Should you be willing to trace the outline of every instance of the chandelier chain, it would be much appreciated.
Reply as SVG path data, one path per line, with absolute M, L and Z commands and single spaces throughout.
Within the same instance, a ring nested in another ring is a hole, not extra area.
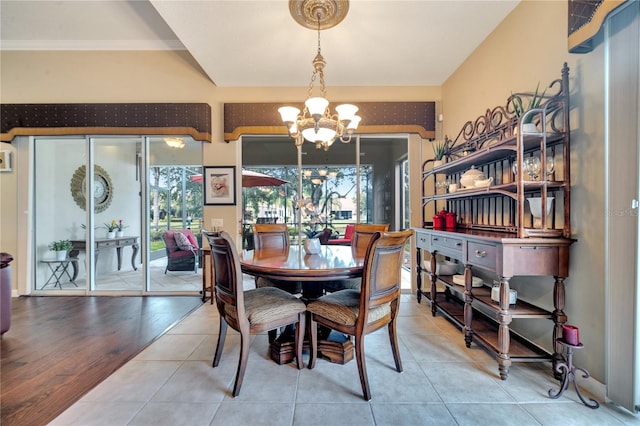
M 313 97 L 313 89 L 316 78 L 319 74 L 320 91 L 320 95 L 325 98 L 327 98 L 327 94 L 323 70 L 325 65 L 325 61 L 322 55 L 321 50 L 321 37 L 320 33 L 321 29 L 321 17 L 319 12 L 317 15 L 317 53 L 313 61 L 314 69 L 311 78 L 308 91 L 308 97 Z

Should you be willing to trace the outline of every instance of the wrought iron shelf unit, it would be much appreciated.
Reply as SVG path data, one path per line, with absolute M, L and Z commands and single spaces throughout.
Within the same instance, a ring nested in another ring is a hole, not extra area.
M 512 361 L 553 360 L 553 368 L 563 361 L 562 349 L 556 342 L 566 321 L 564 280 L 568 276 L 569 248 L 574 241 L 570 234 L 570 141 L 568 68 L 565 62 L 559 79 L 553 81 L 542 93 L 517 93 L 508 98 L 506 105 L 486 110 L 485 114 L 465 124 L 453 141 L 445 137 L 447 162 L 434 167 L 435 159 L 424 161 L 422 173 L 422 194 L 423 228 L 416 228 L 417 298 L 419 303 L 424 295 L 430 302 L 433 315 L 440 313 L 462 329 L 467 348 L 473 341 L 496 354 L 501 379 L 506 379 Z M 554 276 L 553 311 L 542 309 L 523 300 L 517 300 L 515 305 L 509 305 L 510 281 L 517 276 Z M 553 320 L 552 350 L 545 350 L 509 328 L 513 318 Z M 439 257 L 455 260 L 464 270 L 464 286 L 455 285 L 450 276 L 439 276 L 434 273 Z M 472 287 L 472 277 L 477 268 L 496 276 L 500 281 L 499 303 L 492 301 L 489 287 Z M 464 173 L 474 166 L 491 181 L 490 186 L 463 188 L 459 184 Z M 434 229 L 430 215 L 437 213 L 440 208 L 456 214 L 456 229 Z M 429 253 L 429 268 L 423 268 L 422 253 Z M 422 290 L 422 274 L 429 278 L 430 286 Z M 543 213 L 534 216 L 531 212 L 536 203 Z M 460 188 L 450 193 L 448 188 L 453 182 Z M 525 169 L 525 164 L 530 162 L 540 168 Z M 533 104 L 532 108 L 524 111 L 523 104 Z

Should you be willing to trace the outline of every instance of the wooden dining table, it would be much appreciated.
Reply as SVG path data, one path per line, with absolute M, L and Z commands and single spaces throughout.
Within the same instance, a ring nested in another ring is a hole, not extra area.
M 295 282 L 301 283 L 303 300 L 314 300 L 323 294 L 323 283 L 332 281 L 362 277 L 364 258 L 355 255 L 350 246 L 336 246 L 322 245 L 317 254 L 307 254 L 302 246 L 298 244 L 293 244 L 283 249 L 270 249 L 244 250 L 241 254 L 240 263 L 242 272 L 254 276 L 275 280 Z M 348 336 L 326 330 L 324 334 L 321 329 L 318 350 L 319 354 L 332 362 L 344 364 L 353 358 L 353 346 Z M 287 336 L 283 334 L 271 346 L 271 357 L 280 364 L 289 363 L 293 358 L 295 353 L 293 344 Z

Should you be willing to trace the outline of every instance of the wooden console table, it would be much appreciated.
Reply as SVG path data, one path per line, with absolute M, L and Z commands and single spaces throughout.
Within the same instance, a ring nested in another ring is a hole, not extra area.
M 132 253 L 131 262 L 133 270 L 137 270 L 135 259 L 139 249 L 139 246 L 137 241 L 138 237 L 136 236 L 123 236 L 125 237 L 113 238 L 98 238 L 94 239 L 95 260 L 95 264 L 97 268 L 98 257 L 100 250 L 111 248 L 115 248 L 117 254 L 118 270 L 121 270 L 122 262 L 122 248 L 128 246 L 132 246 Z M 80 251 L 86 251 L 86 240 L 71 240 L 73 247 L 69 254 L 69 258 L 76 258 L 76 260 L 71 262 L 73 269 L 73 276 L 72 281 L 76 280 L 78 273 L 78 265 L 77 258 Z
M 451 232 L 415 227 L 417 252 L 417 302 L 424 296 L 430 300 L 433 315 L 439 312 L 463 329 L 465 343 L 468 348 L 473 340 L 496 354 L 500 375 L 503 380 L 507 378 L 512 361 L 527 361 L 551 359 L 556 373 L 558 363 L 563 362 L 562 349 L 556 340 L 562 335 L 562 325 L 568 320 L 564 311 L 565 301 L 565 290 L 564 281 L 569 272 L 569 248 L 573 240 L 562 238 L 512 238 L 499 232 L 462 230 Z M 515 276 L 554 276 L 554 311 L 550 312 L 520 300 L 514 305 L 509 305 L 510 279 Z M 510 330 L 510 324 L 513 318 L 551 318 L 554 324 L 553 335 L 554 352 L 550 355 Z M 465 287 L 454 284 L 451 276 L 438 276 L 423 269 L 421 253 L 423 249 L 431 254 L 430 270 L 436 270 L 435 254 L 439 254 L 460 261 L 464 268 Z M 480 268 L 497 274 L 500 278 L 500 304 L 492 302 L 489 287 L 472 288 L 472 268 Z M 431 278 L 430 288 L 422 289 L 422 272 L 430 274 Z M 436 287 L 438 283 L 445 286 L 445 292 L 439 294 Z M 484 314 L 476 309 L 480 305 L 491 314 Z

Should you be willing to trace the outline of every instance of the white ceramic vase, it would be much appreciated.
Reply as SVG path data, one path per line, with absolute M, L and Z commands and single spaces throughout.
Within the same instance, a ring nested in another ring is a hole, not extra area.
M 67 255 L 67 250 L 58 250 L 54 253 L 56 253 L 56 260 L 60 261 L 64 261 L 66 259 Z
M 116 235 L 115 231 L 109 231 L 107 234 L 107 238 L 110 239 L 114 239 Z
M 316 254 L 320 252 L 320 243 L 319 239 L 315 238 L 309 238 L 304 241 L 304 249 L 307 254 Z
M 542 228 L 541 222 L 542 214 L 542 210 L 541 197 L 532 197 L 527 199 L 530 207 L 530 211 L 533 217 L 533 228 Z M 551 212 L 554 197 L 547 197 L 546 206 L 546 214 L 548 219 Z
M 116 231 L 116 233 L 115 237 L 120 238 L 124 236 L 124 231 Z

